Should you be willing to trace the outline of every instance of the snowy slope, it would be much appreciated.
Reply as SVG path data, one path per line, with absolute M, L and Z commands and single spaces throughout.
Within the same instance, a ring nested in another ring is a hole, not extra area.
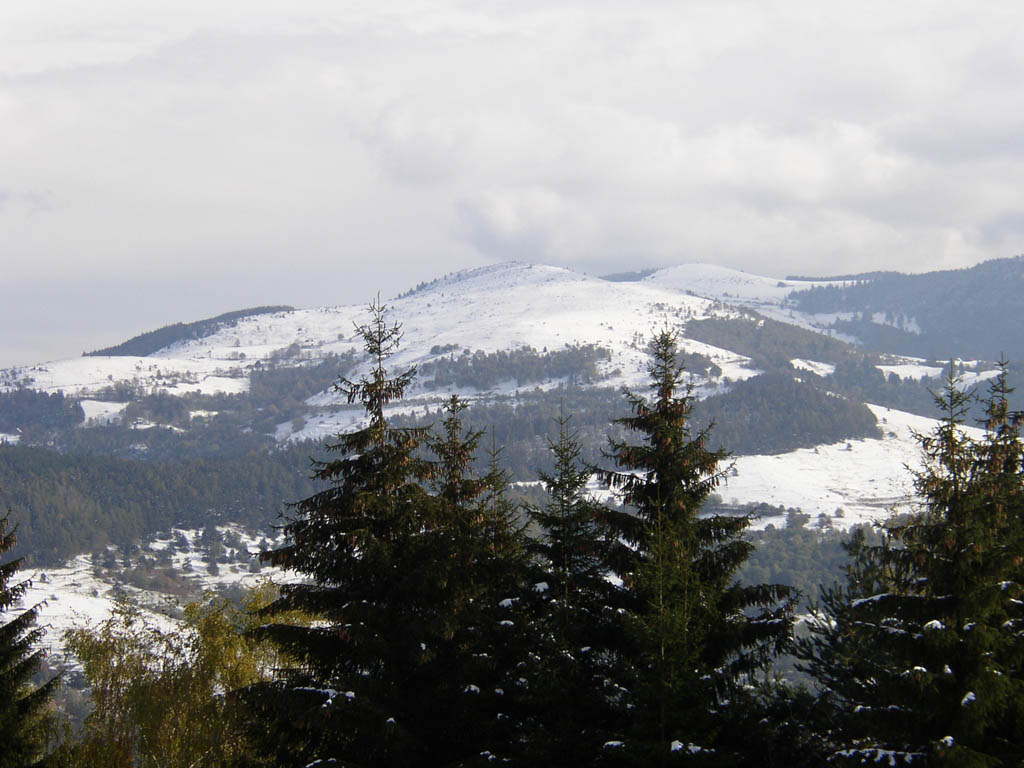
M 613 283 L 550 266 L 510 263 L 454 274 L 408 296 L 390 302 L 391 319 L 402 324 L 405 334 L 402 349 L 393 362 L 398 367 L 430 360 L 429 349 L 435 345 L 455 344 L 470 350 L 496 351 L 526 346 L 552 350 L 571 344 L 598 344 L 613 352 L 607 370 L 621 369 L 621 375 L 608 384 L 632 384 L 644 377 L 644 346 L 653 331 L 665 325 L 677 328 L 688 320 L 734 312 L 703 298 L 689 295 L 678 287 L 645 283 Z M 50 392 L 62 390 L 67 394 L 91 395 L 120 381 L 167 389 L 171 394 L 191 391 L 232 393 L 246 390 L 248 373 L 257 362 L 275 358 L 317 360 L 325 355 L 362 348 L 353 324 L 366 321 L 366 306 L 336 306 L 252 316 L 205 338 L 175 344 L 147 357 L 83 357 L 9 370 L 2 379 Z M 706 354 L 723 369 L 723 375 L 737 381 L 757 373 L 746 368 L 744 357 L 696 342 L 683 341 L 683 350 Z M 326 392 L 321 405 L 337 400 Z
M 527 346 L 554 351 L 568 344 L 596 344 L 611 350 L 611 360 L 603 363 L 604 384 L 634 386 L 646 382 L 646 340 L 660 327 L 680 328 L 690 319 L 737 315 L 736 304 L 789 313 L 783 302 L 790 291 L 816 283 L 780 281 L 702 263 L 663 269 L 638 282 L 611 282 L 551 266 L 510 263 L 451 274 L 390 303 L 389 319 L 403 324 L 403 346 L 391 363 L 397 368 L 432 360 L 431 348 L 440 345 L 490 352 Z M 48 391 L 61 390 L 84 397 L 88 417 L 96 424 L 118 418 L 120 405 L 90 396 L 120 381 L 181 392 L 244 392 L 251 368 L 262 361 L 275 359 L 296 364 L 362 348 L 354 325 L 367 319 L 366 306 L 334 306 L 251 316 L 204 338 L 175 344 L 147 357 L 82 357 L 3 372 L 0 381 L 19 382 Z M 737 476 L 722 493 L 727 501 L 760 501 L 802 507 L 813 515 L 846 509 L 846 523 L 884 516 L 890 507 L 907 499 L 909 487 L 903 465 L 917 454 L 909 429 L 928 429 L 927 420 L 886 411 L 888 437 L 773 456 L 740 457 Z M 313 409 L 297 432 L 288 424 L 279 425 L 278 439 L 323 438 L 351 428 L 364 416 L 358 408 L 340 408 L 338 395 L 328 390 L 308 399 Z M 725 383 L 758 375 L 745 356 L 683 338 L 682 351 L 703 353 L 723 369 L 720 380 L 700 382 L 704 394 Z M 445 394 L 414 389 L 400 410 L 414 410 L 435 404 Z M 932 373 L 917 361 L 899 360 L 884 369 L 908 378 Z M 794 360 L 794 365 L 826 375 L 831 367 L 817 361 Z M 486 393 L 461 392 L 468 397 L 514 393 L 514 380 Z
M 23 577 L 31 582 L 21 599 L 12 607 L 16 611 L 40 604 L 37 623 L 46 632 L 40 644 L 51 655 L 61 659 L 64 633 L 71 629 L 97 625 L 110 617 L 118 593 L 140 608 L 148 620 L 165 629 L 173 629 L 177 622 L 167 614 L 170 607 L 179 608 L 190 600 L 199 599 L 204 592 L 228 585 L 239 584 L 251 587 L 271 577 L 278 585 L 296 577 L 272 566 L 252 574 L 244 564 L 234 563 L 221 565 L 218 575 L 211 575 L 207 568 L 208 564 L 197 544 L 201 532 L 194 530 L 174 530 L 172 534 L 184 535 L 195 547 L 190 553 L 176 552 L 172 559 L 174 566 L 194 588 L 193 597 L 183 600 L 137 588 L 123 582 L 117 577 L 94 567 L 89 554 L 79 555 L 63 567 L 32 570 L 17 574 L 20 581 Z M 145 544 L 141 554 L 152 557 L 167 544 L 158 540 Z M 257 553 L 259 539 L 238 532 L 250 552 Z M 230 527 L 218 526 L 222 533 Z
M 862 439 L 798 450 L 780 455 L 739 456 L 735 459 L 736 474 L 719 491 L 725 502 L 739 504 L 764 502 L 777 506 L 796 507 L 811 515 L 813 522 L 823 513 L 834 527 L 846 528 L 859 523 L 883 520 L 894 512 L 908 512 L 917 503 L 913 490 L 912 470 L 920 468 L 920 450 L 914 434 L 929 434 L 938 424 L 935 420 L 879 406 L 870 405 L 884 434 L 880 439 Z M 765 518 L 756 525 L 784 525 L 784 519 Z M 967 432 L 975 438 L 982 437 L 981 429 L 967 428 Z M 834 517 L 837 509 L 843 509 L 843 517 Z
M 645 278 L 643 282 L 666 289 L 691 293 L 698 296 L 720 300 L 752 305 L 780 305 L 792 291 L 830 284 L 826 282 L 788 281 L 750 274 L 737 270 L 710 264 L 695 263 L 675 266 L 660 270 Z

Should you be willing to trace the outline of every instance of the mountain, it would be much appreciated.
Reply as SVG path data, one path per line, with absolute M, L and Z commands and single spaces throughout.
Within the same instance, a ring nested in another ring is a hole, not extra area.
M 389 414 L 396 423 L 424 425 L 437 421 L 439 405 L 453 391 L 469 399 L 468 423 L 491 431 L 524 497 L 534 494 L 538 469 L 550 469 L 546 440 L 561 409 L 570 414 L 588 461 L 606 463 L 601 453 L 613 419 L 626 413 L 621 387 L 646 387 L 647 340 L 665 325 L 676 330 L 698 401 L 695 426 L 716 422 L 711 438 L 736 454 L 734 470 L 712 503 L 722 509 L 759 511 L 762 536 L 808 517 L 819 543 L 829 536 L 833 561 L 842 556 L 834 530 L 879 519 L 914 502 L 909 472 L 919 456 L 914 434 L 932 430 L 936 413 L 927 387 L 936 388 L 949 358 L 892 354 L 921 347 L 882 344 L 892 332 L 921 345 L 950 331 L 943 317 L 960 319 L 957 369 L 969 384 L 982 386 L 994 372 L 992 347 L 1005 342 L 1007 330 L 1021 319 L 1014 291 L 985 294 L 982 287 L 994 274 L 1009 282 L 1020 261 L 1006 260 L 965 275 L 865 275 L 832 280 L 774 279 L 702 263 L 597 278 L 550 266 L 512 263 L 454 273 L 420 285 L 391 301 L 389 318 L 403 325 L 404 339 L 393 366 L 418 368 L 416 386 Z M 102 618 L 113 594 L 194 594 L 206 585 L 233 583 L 256 568 L 250 554 L 272 530 L 285 504 L 312 493 L 308 458 L 323 455 L 323 441 L 360 423 L 364 415 L 331 388 L 339 375 L 357 378 L 367 365 L 354 326 L 367 318 L 362 305 L 309 308 L 260 307 L 170 326 L 81 357 L 0 371 L 0 499 L 20 519 L 20 546 L 36 566 L 36 593 L 50 600 L 46 622 L 64 628 L 80 613 Z M 913 296 L 895 290 L 905 279 L 915 286 Z M 827 576 L 804 574 L 811 586 Z
M 1024 256 L 989 261 L 967 269 L 939 271 L 922 274 L 876 273 L 856 276 L 793 293 L 789 304 L 801 312 L 816 315 L 823 321 L 830 317 L 829 327 L 839 332 L 854 336 L 876 350 L 899 354 L 941 359 L 972 357 L 995 359 L 1002 355 L 1017 361 L 1024 359 Z
M 407 424 L 430 424 L 446 395 L 456 390 L 473 403 L 467 418 L 492 431 L 518 481 L 531 481 L 549 460 L 544 441 L 560 408 L 572 414 L 590 460 L 597 462 L 612 419 L 625 414 L 620 388 L 646 386 L 646 342 L 656 328 L 675 328 L 698 398 L 697 421 L 717 423 L 712 438 L 737 454 L 737 474 L 722 492 L 724 502 L 798 506 L 813 516 L 828 514 L 837 526 L 883 517 L 894 505 L 910 501 L 903 464 L 917 455 L 909 426 L 924 429 L 935 414 L 927 386 L 936 387 L 944 362 L 884 354 L 857 338 L 841 312 L 819 312 L 855 289 L 895 277 L 885 274 L 850 280 L 776 280 L 703 263 L 601 279 L 545 265 L 510 263 L 449 274 L 391 300 L 389 317 L 403 325 L 404 342 L 392 365 L 418 368 L 417 384 L 391 417 Z M 205 515 L 223 524 L 243 517 L 247 525 L 266 523 L 288 498 L 272 499 L 271 488 L 303 492 L 280 468 L 282 447 L 300 456 L 317 455 L 321 441 L 358 424 L 364 415 L 331 388 L 339 375 L 358 377 L 366 364 L 354 326 L 366 319 L 364 306 L 306 308 L 262 307 L 159 329 L 101 353 L 0 371 L 0 442 L 59 451 L 69 466 L 81 460 L 80 470 L 50 480 L 68 498 L 113 493 L 109 487 L 81 485 L 100 473 L 97 456 L 116 461 L 134 507 L 117 513 L 119 535 L 107 530 L 87 537 L 91 547 L 166 525 L 200 525 Z M 46 479 L 21 484 L 14 468 L 36 459 L 4 460 L 0 453 L 0 486 L 19 489 L 10 506 L 39 505 Z M 74 532 L 77 518 L 65 509 L 45 514 L 33 508 L 22 540 L 26 548 L 58 518 Z M 187 478 L 188 492 L 171 484 L 159 494 L 160 510 L 139 510 L 155 472 L 156 477 Z M 55 558 L 69 555 L 77 534 L 67 532 L 39 547 Z M 958 363 L 969 380 L 981 383 L 992 374 L 992 364 Z M 957 308 L 973 338 L 982 338 L 987 329 L 970 325 L 981 310 Z M 930 316 L 923 311 L 900 316 L 903 329 L 928 326 Z M 237 477 L 248 458 L 273 455 L 275 460 L 253 459 L 251 477 Z M 919 284 L 949 286 L 944 272 Z M 82 520 L 92 513 L 88 504 L 75 504 Z M 229 487 L 233 498 L 217 499 Z M 976 358 L 968 347 L 960 357 Z

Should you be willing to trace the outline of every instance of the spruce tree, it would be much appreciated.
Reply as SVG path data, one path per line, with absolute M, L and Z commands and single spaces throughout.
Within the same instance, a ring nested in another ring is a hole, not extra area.
M 651 345 L 650 398 L 625 391 L 633 415 L 616 420 L 619 425 L 640 437 L 640 441 L 610 440 L 608 454 L 619 467 L 599 474 L 636 512 L 640 523 L 628 540 L 635 552 L 631 562 L 621 575 L 638 604 L 628 621 L 638 651 L 632 691 L 631 733 L 621 749 L 626 759 L 639 764 L 664 764 L 677 760 L 729 763 L 741 749 L 728 730 L 730 704 L 737 708 L 744 681 L 761 670 L 788 642 L 792 618 L 791 590 L 776 585 L 739 585 L 735 575 L 749 555 L 752 546 L 740 537 L 750 520 L 743 516 L 700 515 L 702 504 L 725 477 L 727 452 L 708 448 L 711 427 L 695 431 L 691 422 L 694 398 L 677 353 L 677 334 L 666 329 L 656 334 Z
M 329 487 L 297 503 L 284 531 L 291 541 L 284 547 L 262 555 L 273 564 L 302 573 L 307 581 L 283 585 L 280 598 L 265 611 L 269 619 L 280 610 L 298 610 L 317 617 L 310 627 L 270 622 L 257 630 L 255 635 L 272 640 L 294 663 L 278 672 L 278 680 L 248 689 L 243 695 L 254 712 L 254 731 L 273 766 L 304 766 L 319 761 L 326 765 L 446 765 L 463 755 L 465 733 L 452 733 L 449 715 L 462 693 L 444 679 L 453 635 L 448 582 L 455 564 L 446 558 L 451 531 L 443 510 L 423 485 L 434 469 L 418 452 L 427 437 L 424 428 L 391 428 L 384 412 L 389 404 L 401 398 L 413 380 L 414 368 L 390 377 L 385 364 L 400 344 L 400 326 L 386 322 L 386 307 L 374 301 L 367 325 L 357 326 L 370 361 L 370 373 L 356 382 L 343 377 L 335 387 L 352 403 L 361 403 L 369 420 L 365 427 L 341 436 L 328 448 L 340 456 L 315 464 L 315 476 Z
M 529 629 L 511 597 L 519 592 L 527 569 L 521 531 L 514 525 L 514 508 L 506 501 L 507 476 L 498 464 L 495 450 L 489 473 L 480 477 L 473 468 L 483 430 L 466 429 L 461 416 L 468 405 L 455 394 L 446 403 L 440 432 L 427 439 L 434 458 L 431 482 L 441 523 L 434 553 L 436 569 L 445 571 L 443 599 L 434 607 L 447 623 L 445 642 L 438 644 L 436 691 L 450 690 L 451 702 L 438 701 L 433 713 L 436 729 L 449 733 L 454 742 L 449 752 L 461 762 L 505 760 L 519 751 L 515 746 L 523 727 L 524 705 L 509 674 L 525 654 Z
M 530 754 L 532 735 L 536 730 L 536 712 L 525 672 L 532 658 L 537 630 L 529 601 L 522 598 L 533 594 L 534 574 L 530 564 L 528 541 L 518 505 L 510 498 L 511 473 L 500 463 L 501 449 L 496 445 L 492 428 L 488 472 L 483 476 L 484 492 L 475 506 L 480 526 L 474 533 L 480 554 L 476 570 L 483 583 L 479 598 L 481 634 L 477 654 L 488 662 L 490 673 L 485 679 L 495 707 L 485 714 L 490 720 L 482 726 L 488 735 L 489 744 L 481 753 L 482 760 L 519 761 Z
M 1005 364 L 985 400 L 985 437 L 975 441 L 962 429 L 972 399 L 952 371 L 936 401 L 944 416 L 932 434 L 918 436 L 925 466 L 915 474 L 915 485 L 924 507 L 908 519 L 889 521 L 882 545 L 866 546 L 861 538 L 853 541 L 847 585 L 826 591 L 814 634 L 799 645 L 798 652 L 822 689 L 821 702 L 833 710 L 832 762 L 865 765 L 880 760 L 919 765 L 998 766 L 1024 762 L 1024 707 L 1022 582 L 1024 487 L 1020 415 L 1009 412 Z
M 47 708 L 60 678 L 56 677 L 33 689 L 32 679 L 40 667 L 45 652 L 31 648 L 42 638 L 43 630 L 35 626 L 40 604 L 15 614 L 14 607 L 29 586 L 29 581 L 13 582 L 22 565 L 23 557 L 0 563 L 0 768 L 21 768 L 41 764 L 46 747 L 48 722 Z M 10 528 L 10 510 L 0 517 L 0 555 L 10 551 L 15 543 L 16 528 Z
M 337 389 L 366 410 L 368 426 L 342 436 L 330 447 L 341 457 L 316 464 L 315 474 L 330 486 L 297 504 L 284 532 L 291 538 L 286 547 L 263 554 L 266 560 L 304 575 L 308 581 L 282 586 L 281 597 L 264 612 L 270 621 L 255 631 L 256 636 L 272 640 L 293 663 L 278 671 L 276 681 L 251 687 L 241 694 L 252 712 L 253 733 L 271 766 L 305 766 L 309 764 L 374 766 L 465 765 L 507 756 L 517 718 L 508 687 L 508 671 L 520 657 L 519 624 L 509 617 L 522 548 L 504 499 L 504 475 L 497 471 L 480 478 L 471 467 L 482 433 L 463 428 L 464 401 L 449 399 L 439 434 L 420 428 L 394 428 L 387 423 L 385 407 L 400 398 L 413 380 L 414 369 L 390 377 L 385 364 L 400 342 L 400 327 L 385 322 L 385 307 L 373 303 L 369 324 L 357 327 L 370 358 L 370 374 L 356 383 L 342 378 Z M 276 612 L 298 610 L 315 617 L 310 627 L 272 621 Z
M 526 509 L 539 530 L 530 547 L 536 563 L 535 581 L 539 586 L 528 599 L 536 613 L 534 662 L 531 666 L 531 698 L 536 709 L 537 727 L 530 735 L 529 764 L 537 765 L 593 764 L 601 758 L 604 743 L 621 738 L 626 710 L 621 681 L 628 648 L 619 611 L 630 605 L 629 593 L 617 582 L 616 575 L 631 553 L 619 538 L 635 525 L 635 517 L 608 508 L 592 500 L 585 491 L 593 471 L 583 463 L 578 437 L 570 431 L 569 418 L 562 414 L 557 419 L 558 439 L 547 441 L 555 462 L 552 473 L 539 472 L 550 501 L 542 507 L 531 506 Z

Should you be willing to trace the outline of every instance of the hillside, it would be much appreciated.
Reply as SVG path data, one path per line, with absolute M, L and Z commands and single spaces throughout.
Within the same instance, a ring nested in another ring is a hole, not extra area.
M 645 386 L 646 343 L 654 329 L 675 328 L 699 403 L 694 415 L 699 425 L 715 421 L 714 440 L 739 457 L 724 501 L 802 507 L 808 514 L 832 516 L 835 527 L 884 516 L 893 504 L 909 502 L 901 468 L 917 451 L 907 429 L 893 427 L 935 415 L 928 387 L 937 387 L 943 362 L 883 354 L 827 327 L 837 316 L 800 310 L 801 298 L 844 289 L 841 281 L 775 280 L 702 263 L 603 279 L 544 265 L 509 263 L 446 275 L 417 287 L 390 302 L 390 318 L 404 327 L 403 347 L 391 363 L 419 370 L 408 399 L 391 410 L 392 419 L 425 427 L 437 420 L 440 403 L 453 391 L 470 400 L 469 423 L 491 430 L 516 481 L 531 481 L 550 464 L 545 441 L 561 408 L 572 414 L 589 460 L 598 462 L 613 419 L 625 413 L 620 388 Z M 305 457 L 318 454 L 322 441 L 359 424 L 363 415 L 332 389 L 339 375 L 359 377 L 365 364 L 354 326 L 366 317 L 362 305 L 303 309 L 257 308 L 159 329 L 99 354 L 0 371 L 0 441 L 55 452 L 67 459 L 43 459 L 32 466 L 31 492 L 15 468 L 30 460 L 17 451 L 9 456 L 6 486 L 27 517 L 26 542 L 48 560 L 71 557 L 77 540 L 86 548 L 127 541 L 173 524 L 201 525 L 205 518 L 261 526 L 307 489 L 285 470 L 305 471 Z M 92 513 L 83 499 L 116 492 L 94 479 L 113 461 L 128 485 L 127 501 L 106 511 L 119 522 L 83 538 L 75 533 Z M 990 362 L 960 363 L 965 377 L 979 384 L 993 372 Z M 172 480 L 156 496 L 143 492 L 155 472 Z M 62 489 L 58 510 L 38 500 L 47 486 Z M 174 477 L 194 488 L 190 495 L 176 492 Z M 851 510 L 846 518 L 833 517 L 838 506 Z M 853 454 L 866 470 L 851 472 Z M 64 532 L 47 526 L 63 519 Z
M 849 277 L 839 282 L 813 286 L 790 295 L 790 305 L 804 313 L 834 316 L 831 327 L 839 332 L 855 336 L 872 348 L 892 353 L 942 359 L 959 358 L 998 358 L 1001 354 L 1012 360 L 1024 360 L 1024 256 L 989 261 L 968 269 L 941 271 L 922 274 L 878 273 Z

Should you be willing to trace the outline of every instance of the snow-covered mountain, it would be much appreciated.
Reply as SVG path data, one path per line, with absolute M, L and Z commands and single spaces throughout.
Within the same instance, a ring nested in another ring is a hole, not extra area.
M 646 340 L 664 326 L 683 330 L 688 322 L 711 318 L 734 318 L 747 309 L 805 328 L 821 327 L 822 318 L 797 312 L 786 304 L 791 292 L 825 284 L 768 278 L 706 264 L 687 264 L 660 270 L 637 282 L 613 282 L 551 266 L 510 263 L 449 274 L 389 302 L 389 319 L 402 324 L 404 335 L 401 349 L 392 362 L 397 367 L 420 365 L 462 351 L 493 352 L 531 347 L 541 353 L 590 343 L 608 350 L 609 357 L 598 362 L 601 386 L 639 386 L 645 382 Z M 102 399 L 117 384 L 175 395 L 190 393 L 245 393 L 251 372 L 273 361 L 277 365 L 310 365 L 328 356 L 362 350 L 355 326 L 367 318 L 365 306 L 335 306 L 258 314 L 223 325 L 209 335 L 178 341 L 147 356 L 89 356 L 0 371 L 0 388 L 29 387 L 47 392 L 62 391 L 79 399 L 91 425 L 117 420 L 125 404 Z M 892 428 L 882 428 L 883 437 L 769 457 L 738 457 L 736 474 L 723 494 L 726 500 L 769 502 L 774 505 L 799 506 L 812 515 L 832 515 L 840 506 L 850 514 L 833 522 L 839 525 L 886 516 L 893 506 L 910 500 L 904 463 L 913 460 L 916 450 L 908 425 L 921 430 L 928 426 L 917 417 L 889 412 Z M 282 422 L 275 433 L 279 440 L 327 437 L 351 427 L 363 417 L 357 408 L 345 408 L 338 394 L 328 388 L 306 399 L 309 411 L 300 423 Z M 744 355 L 682 336 L 682 352 L 708 357 L 721 372 L 694 379 L 701 395 L 718 392 L 762 372 Z M 885 372 L 910 377 L 936 374 L 940 369 L 923 365 L 923 361 L 888 359 Z M 398 409 L 412 410 L 440 402 L 447 392 L 420 385 Z M 486 391 L 462 391 L 463 397 L 483 398 L 516 393 L 517 382 L 510 380 Z M 821 361 L 793 359 L 793 368 L 827 376 L 834 366 Z M 538 386 L 555 387 L 560 381 L 547 381 Z
M 689 320 L 736 313 L 729 306 L 718 303 L 709 289 L 731 285 L 717 278 L 722 269 L 698 264 L 694 274 L 705 273 L 707 278 L 693 282 L 706 297 L 690 294 L 683 279 L 660 281 L 660 272 L 639 283 L 614 283 L 555 267 L 516 262 L 455 273 L 390 302 L 390 318 L 402 324 L 405 336 L 395 365 L 417 364 L 431 359 L 430 348 L 448 345 L 488 352 L 525 347 L 557 349 L 569 344 L 600 344 L 614 353 L 608 369 L 622 368 L 622 383 L 632 382 L 643 369 L 643 340 L 661 325 L 680 326 Z M 203 338 L 178 342 L 145 357 L 80 357 L 0 372 L 0 386 L 13 387 L 21 383 L 38 389 L 85 396 L 121 381 L 166 388 L 170 393 L 192 391 L 233 393 L 245 390 L 248 370 L 297 344 L 306 361 L 361 347 L 353 325 L 366 320 L 365 306 L 333 306 L 250 316 Z M 742 356 L 696 343 L 686 343 L 686 351 L 705 353 L 727 368 L 730 379 L 748 376 Z
M 592 344 L 602 350 L 591 386 L 642 388 L 646 381 L 646 343 L 654 331 L 667 326 L 682 331 L 681 350 L 714 363 L 704 372 L 693 376 L 700 397 L 724 392 L 763 373 L 749 354 L 686 337 L 687 323 L 712 319 L 734 320 L 757 312 L 749 327 L 757 331 L 760 316 L 821 333 L 836 315 L 797 312 L 791 293 L 829 283 L 768 278 L 706 264 L 687 264 L 660 270 L 634 282 L 610 281 L 551 266 L 511 263 L 450 274 L 389 301 L 389 320 L 402 324 L 404 336 L 394 367 L 428 366 L 467 353 L 491 353 L 530 348 L 541 354 Z M 92 355 L 0 371 L 0 393 L 27 388 L 49 393 L 63 392 L 83 407 L 84 429 L 122 422 L 132 403 L 111 394 L 118 390 L 139 393 L 245 395 L 255 372 L 270 368 L 313 367 L 333 355 L 352 356 L 357 366 L 347 375 L 357 378 L 365 364 L 356 326 L 368 319 L 364 305 L 261 312 L 226 322 L 202 324 L 209 332 L 181 339 L 144 356 Z M 914 503 L 909 469 L 917 464 L 918 450 L 914 435 L 934 429 L 933 419 L 869 403 L 880 428 L 879 436 L 848 440 L 769 455 L 740 455 L 720 495 L 724 504 L 766 503 L 777 508 L 799 507 L 816 524 L 839 528 L 883 518 Z M 110 608 L 111 577 L 102 575 L 94 562 L 81 555 L 62 569 L 50 569 L 46 582 L 37 574 L 29 600 L 51 600 L 43 618 L 52 628 L 50 643 L 71 622 L 102 618 Z M 303 418 L 283 418 L 271 431 L 278 443 L 331 436 L 357 425 L 364 415 L 325 384 L 319 392 L 303 393 Z M 943 367 L 933 361 L 887 356 L 876 362 L 881 374 L 901 381 L 936 379 Z M 425 375 L 395 412 L 436 408 L 454 386 L 437 387 Z M 837 368 L 834 362 L 795 355 L 788 361 L 792 378 L 811 377 L 826 388 Z M 460 395 L 471 400 L 515 399 L 520 386 L 513 377 L 485 389 L 459 388 Z M 187 578 L 209 582 L 254 578 L 243 565 L 226 566 L 221 577 L 210 576 L 200 554 L 191 554 L 194 568 Z M 762 518 L 756 525 L 785 526 L 785 512 Z M 557 378 L 531 383 L 529 388 L 554 389 L 566 382 Z M 201 423 L 217 414 L 193 408 L 187 417 Z M 0 442 L 17 442 L 20 434 L 0 428 Z M 978 382 L 993 373 L 982 366 L 968 375 Z M 133 416 L 135 430 L 154 426 Z M 159 551 L 160 542 L 142 545 Z

